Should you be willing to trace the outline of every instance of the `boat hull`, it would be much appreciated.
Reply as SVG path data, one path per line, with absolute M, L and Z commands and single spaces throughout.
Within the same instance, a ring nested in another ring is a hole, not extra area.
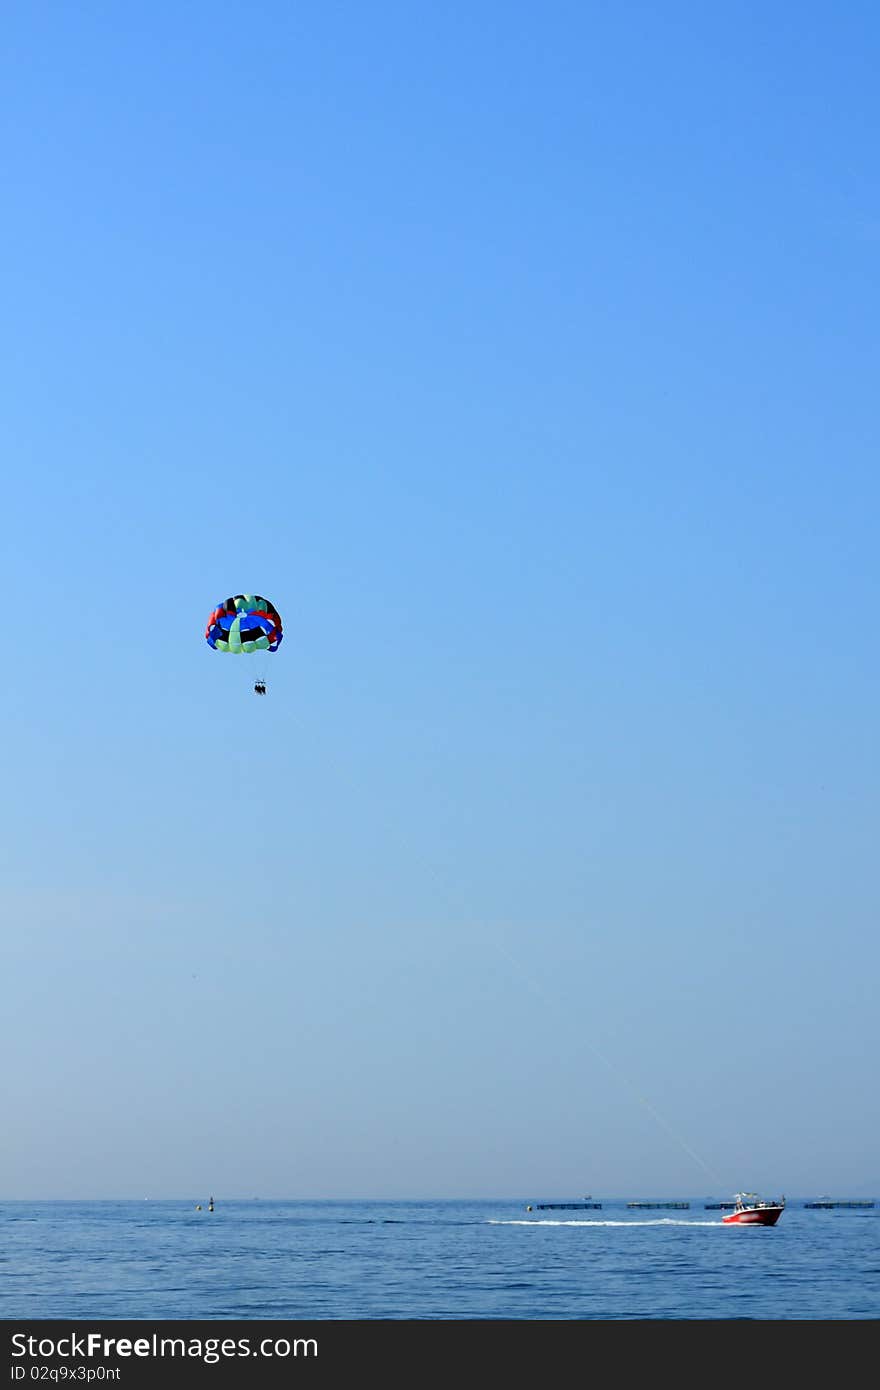
M 767 1226 L 775 1225 L 783 1209 L 783 1206 L 766 1206 L 757 1208 L 747 1208 L 736 1210 L 722 1217 L 723 1224 L 743 1224 Z

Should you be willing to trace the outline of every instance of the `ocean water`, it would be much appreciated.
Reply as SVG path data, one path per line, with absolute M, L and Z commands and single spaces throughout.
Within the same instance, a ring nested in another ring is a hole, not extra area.
M 604 1200 L 602 1211 L 526 1211 L 526 1201 L 217 1201 L 213 1214 L 189 1201 L 11 1202 L 0 1204 L 0 1319 L 17 1319 L 517 1319 L 812 1319 L 877 1319 L 880 1315 L 880 1208 L 811 1211 L 792 1198 L 773 1229 L 723 1226 L 719 1211 L 704 1210 L 705 1198 L 689 1198 L 690 1210 L 631 1211 L 624 1200 Z

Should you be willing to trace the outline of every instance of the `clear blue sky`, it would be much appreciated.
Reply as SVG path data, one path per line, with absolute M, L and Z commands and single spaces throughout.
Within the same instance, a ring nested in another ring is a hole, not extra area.
M 878 408 L 880 16 L 874 4 L 324 3 L 29 3 L 7 7 L 2 66 L 3 576 L 7 594 L 3 719 L 0 1195 L 10 1197 L 721 1195 L 739 1188 L 858 1196 L 880 1191 L 878 1106 Z M 241 590 L 267 594 L 286 620 L 265 701 L 253 697 L 249 661 L 211 652 L 202 635 L 212 606 Z

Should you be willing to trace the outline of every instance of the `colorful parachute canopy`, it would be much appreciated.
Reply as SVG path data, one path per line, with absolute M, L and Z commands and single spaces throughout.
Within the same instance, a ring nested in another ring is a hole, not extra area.
M 216 650 L 238 654 L 248 654 L 258 651 L 276 652 L 283 636 L 281 617 L 273 604 L 259 595 L 239 594 L 224 600 L 212 612 L 206 625 L 205 636 L 209 645 Z

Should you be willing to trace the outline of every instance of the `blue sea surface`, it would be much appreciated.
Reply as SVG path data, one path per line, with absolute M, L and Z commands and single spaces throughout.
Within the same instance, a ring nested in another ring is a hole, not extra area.
M 85 1319 L 605 1319 L 876 1319 L 880 1314 L 880 1207 L 813 1211 L 791 1199 L 775 1228 L 724 1226 L 719 1211 L 705 1210 L 705 1199 L 691 1199 L 689 1211 L 629 1209 L 625 1200 L 604 1201 L 600 1211 L 526 1211 L 527 1201 L 322 1201 L 218 1200 L 212 1213 L 190 1201 L 9 1202 L 0 1204 L 0 1315 L 4 1320 Z

